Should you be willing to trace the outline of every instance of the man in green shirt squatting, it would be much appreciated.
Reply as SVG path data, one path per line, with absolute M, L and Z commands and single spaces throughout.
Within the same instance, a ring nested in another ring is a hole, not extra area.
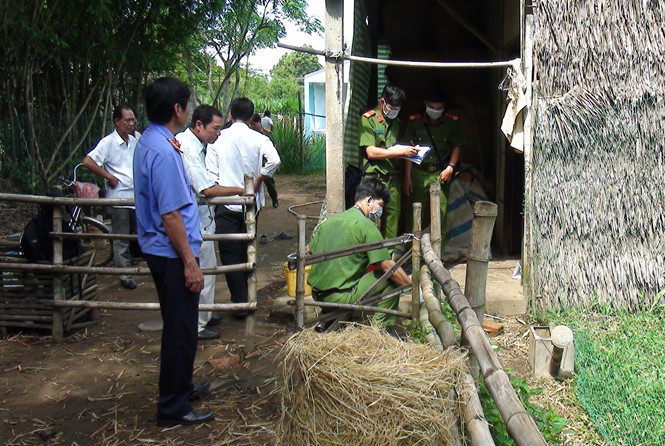
M 384 207 L 391 202 L 391 197 L 385 185 L 373 178 L 363 178 L 356 191 L 355 205 L 344 212 L 331 217 L 322 223 L 309 245 L 310 252 L 314 254 L 361 244 L 381 241 L 383 238 L 374 221 L 381 217 Z M 313 298 L 320 301 L 340 303 L 355 303 L 386 272 L 395 265 L 387 249 L 381 248 L 367 252 L 358 253 L 314 264 L 307 279 L 313 290 Z M 376 290 L 375 295 L 403 286 L 411 284 L 411 280 L 402 268 L 398 268 L 389 279 Z M 397 317 L 376 312 L 372 320 L 372 325 L 385 326 L 393 326 Z M 396 309 L 399 302 L 399 295 L 377 303 L 379 307 Z M 367 273 L 369 265 L 375 265 L 379 268 Z
M 363 114 L 360 125 L 359 147 L 364 151 L 367 161 L 365 176 L 377 179 L 388 188 L 391 198 L 384 210 L 380 232 L 386 238 L 393 238 L 397 236 L 399 217 L 401 205 L 400 170 L 400 163 L 398 157 L 415 155 L 418 151 L 412 147 L 392 148 L 400 134 L 400 123 L 397 116 L 406 98 L 404 91 L 395 85 L 389 84 L 385 86 L 378 104 L 376 108 Z
M 441 183 L 440 206 L 442 241 L 442 249 L 445 242 L 447 209 L 450 184 L 460 157 L 460 146 L 466 143 L 465 136 L 456 116 L 444 112 L 445 101 L 443 93 L 435 87 L 428 91 L 424 101 L 425 109 L 424 113 L 410 116 L 404 139 L 412 144 L 432 147 L 430 151 L 420 165 L 407 161 L 405 167 L 403 186 L 404 194 L 409 198 L 409 209 L 414 202 L 420 202 L 422 206 L 422 228 L 427 227 L 430 223 L 430 203 L 429 188 L 430 184 L 437 182 Z M 408 213 L 406 230 L 410 231 L 413 226 L 413 218 L 412 213 Z

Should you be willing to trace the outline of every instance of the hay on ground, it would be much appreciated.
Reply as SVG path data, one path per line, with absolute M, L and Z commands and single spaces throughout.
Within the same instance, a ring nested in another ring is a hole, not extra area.
M 373 327 L 351 326 L 340 332 L 322 335 L 309 330 L 294 335 L 282 349 L 284 382 L 282 392 L 283 399 L 282 418 L 277 430 L 277 443 L 281 445 L 362 445 L 366 446 L 411 445 L 443 445 L 452 444 L 451 428 L 459 421 L 460 409 L 459 401 L 451 401 L 452 390 L 463 380 L 466 364 L 465 357 L 456 349 L 441 351 L 413 342 L 402 342 Z

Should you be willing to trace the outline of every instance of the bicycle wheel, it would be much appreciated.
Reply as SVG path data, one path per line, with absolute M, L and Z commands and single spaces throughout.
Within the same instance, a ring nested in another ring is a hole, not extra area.
M 111 240 L 94 238 L 95 239 L 86 239 L 84 238 L 81 243 L 87 248 L 95 251 L 95 258 L 93 266 L 104 266 L 110 263 L 113 259 L 113 252 Z M 110 229 L 103 223 L 93 218 L 85 216 L 81 216 L 81 226 L 83 233 L 110 233 Z

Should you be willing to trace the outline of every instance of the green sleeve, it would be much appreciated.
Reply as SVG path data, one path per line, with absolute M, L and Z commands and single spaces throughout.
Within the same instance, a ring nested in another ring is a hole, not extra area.
M 365 225 L 363 225 L 363 229 L 365 232 L 364 243 L 370 243 L 384 240 L 377 226 L 372 222 L 368 219 Z M 375 250 L 369 251 L 367 253 L 370 264 L 380 263 L 381 261 L 392 259 L 387 248 L 380 248 Z
M 466 139 L 462 127 L 459 123 L 455 122 L 453 130 L 451 133 L 451 137 L 452 147 L 456 147 L 461 146 L 466 144 Z
M 371 119 L 363 116 L 361 119 L 359 127 L 359 147 L 376 146 L 375 135 L 375 131 L 373 123 Z

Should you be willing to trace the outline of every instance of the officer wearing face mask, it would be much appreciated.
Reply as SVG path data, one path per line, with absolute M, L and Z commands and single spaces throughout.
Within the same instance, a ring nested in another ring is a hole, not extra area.
M 386 206 L 390 204 L 391 197 L 386 187 L 375 178 L 363 178 L 356 190 L 355 205 L 344 212 L 333 216 L 323 222 L 309 244 L 309 251 L 314 254 L 366 243 L 384 240 L 374 221 L 380 218 Z M 313 299 L 321 301 L 343 303 L 354 303 L 386 272 L 395 265 L 386 247 L 371 251 L 351 255 L 313 264 L 307 280 L 313 290 Z M 411 280 L 401 267 L 375 291 L 375 295 L 410 284 Z M 373 325 L 391 326 L 395 324 L 396 317 L 377 312 L 372 321 Z M 396 309 L 399 302 L 399 295 L 379 302 L 378 307 Z M 377 267 L 374 271 L 366 272 L 370 264 Z
M 397 117 L 406 97 L 403 89 L 391 84 L 387 84 L 383 91 L 377 107 L 363 114 L 360 125 L 359 145 L 367 159 L 365 176 L 377 179 L 388 188 L 391 199 L 383 211 L 381 234 L 386 238 L 396 237 L 398 228 L 399 214 L 401 207 L 400 166 L 398 162 L 398 156 L 414 156 L 418 151 L 413 147 L 391 148 L 397 141 L 400 131 L 400 123 Z
M 406 131 L 403 139 L 412 144 L 432 147 L 430 151 L 420 165 L 407 161 L 405 167 L 403 186 L 403 190 L 409 201 L 409 209 L 414 202 L 422 203 L 422 228 L 430 224 L 430 210 L 429 185 L 435 182 L 441 183 L 440 207 L 441 225 L 443 235 L 442 248 L 445 240 L 446 217 L 448 201 L 449 188 L 460 157 L 460 146 L 466 143 L 465 136 L 456 116 L 444 112 L 445 99 L 443 93 L 437 88 L 431 88 L 427 93 L 424 101 L 425 107 L 424 113 L 417 114 L 410 116 Z M 407 230 L 412 229 L 412 216 L 409 212 L 407 216 Z

